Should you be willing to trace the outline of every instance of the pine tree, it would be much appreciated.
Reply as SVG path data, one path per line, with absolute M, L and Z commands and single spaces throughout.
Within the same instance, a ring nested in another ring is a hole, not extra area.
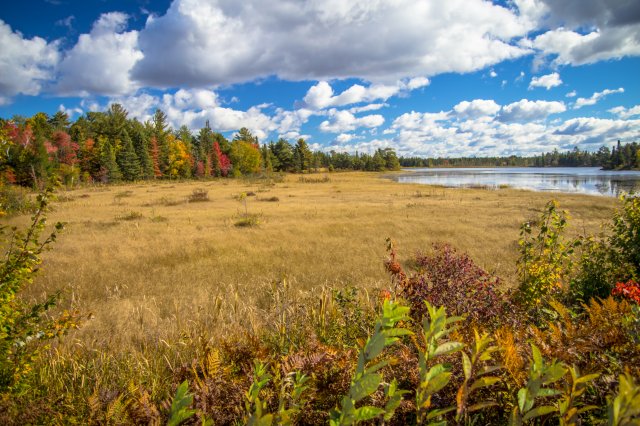
M 160 171 L 164 174 L 169 166 L 169 147 L 167 141 L 167 136 L 169 132 L 168 127 L 166 114 L 161 110 L 157 109 L 154 114 L 153 121 L 154 134 L 158 148 L 159 156 L 158 156 Z
M 122 175 L 116 160 L 115 150 L 110 141 L 109 141 L 104 137 L 99 137 L 100 147 L 100 161 L 102 173 L 102 180 L 106 182 L 116 182 L 122 180 Z
M 144 125 L 135 119 L 130 122 L 130 126 L 129 134 L 131 138 L 136 155 L 139 161 L 141 172 L 141 178 L 146 179 L 150 179 L 154 177 L 154 166 L 149 151 L 150 139 Z
M 116 159 L 124 180 L 131 181 L 139 180 L 142 176 L 142 172 L 139 160 L 137 156 L 131 139 L 127 131 L 123 130 L 120 136 L 121 144 L 121 148 L 117 155 Z

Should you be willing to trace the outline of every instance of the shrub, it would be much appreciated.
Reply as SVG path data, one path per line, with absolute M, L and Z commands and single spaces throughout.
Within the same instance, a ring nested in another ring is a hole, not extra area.
M 558 202 L 552 200 L 547 204 L 539 221 L 527 221 L 521 225 L 519 245 L 520 249 L 520 256 L 518 262 L 518 271 L 520 282 L 517 294 L 517 298 L 535 317 L 539 311 L 533 309 L 544 305 L 552 298 L 560 296 L 563 290 L 568 288 L 569 274 L 574 247 L 577 245 L 577 241 L 571 242 L 565 242 L 563 232 L 567 225 L 568 215 L 566 211 L 558 210 Z
M 261 221 L 261 214 L 247 214 L 241 216 L 234 224 L 234 226 L 242 228 L 256 227 L 260 225 Z
M 28 191 L 21 187 L 9 184 L 5 184 L 0 181 L 0 217 L 6 214 L 24 213 L 30 211 L 35 207 L 34 204 L 29 196 Z
M 192 192 L 188 197 L 188 202 L 204 202 L 209 201 L 208 190 L 206 190 L 202 188 L 197 188 L 192 191 Z
M 419 319 L 427 313 L 424 302 L 427 301 L 435 306 L 444 306 L 450 314 L 458 316 L 465 315 L 468 321 L 486 325 L 496 325 L 505 307 L 506 299 L 498 290 L 500 283 L 498 278 L 490 274 L 475 264 L 468 255 L 458 253 L 454 248 L 447 244 L 434 244 L 431 253 L 420 253 L 415 256 L 414 261 L 416 270 L 410 277 L 405 273 L 396 258 L 395 249 L 390 245 L 390 256 L 386 263 L 386 267 L 399 285 L 399 294 L 408 300 L 411 306 L 413 318 Z
M 0 266 L 0 391 L 14 390 L 30 372 L 35 362 L 44 348 L 40 343 L 65 334 L 67 330 L 77 326 L 78 314 L 66 312 L 50 317 L 46 315 L 58 300 L 58 294 L 50 295 L 41 303 L 29 303 L 20 298 L 19 294 L 23 288 L 32 283 L 42 259 L 41 254 L 55 241 L 58 234 L 63 228 L 62 223 L 57 223 L 53 232 L 43 241 L 40 237 L 46 225 L 46 213 L 53 191 L 50 187 L 37 196 L 37 207 L 29 226 L 24 232 L 13 229 L 11 235 L 2 245 L 8 247 Z M 6 227 L 0 227 L 0 236 L 5 237 Z
M 116 220 L 123 221 L 131 221 L 140 219 L 144 217 L 145 216 L 141 213 L 136 211 L 130 211 L 126 213 L 123 213 L 115 218 Z
M 626 281 L 629 279 L 640 279 L 640 198 L 630 195 L 622 197 L 622 208 L 617 211 L 614 215 L 611 227 L 612 233 L 610 241 L 612 260 L 616 268 L 617 276 L 617 281 Z
M 331 179 L 327 176 L 323 176 L 322 178 L 318 178 L 306 177 L 303 176 L 299 177 L 299 182 L 302 183 L 327 183 L 331 181 Z

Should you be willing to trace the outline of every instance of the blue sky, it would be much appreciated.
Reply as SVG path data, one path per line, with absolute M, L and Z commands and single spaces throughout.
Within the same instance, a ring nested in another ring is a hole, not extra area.
M 6 3 L 0 11 L 0 118 L 64 110 L 74 119 L 89 111 L 105 110 L 113 102 L 122 103 L 131 116 L 147 121 L 157 107 L 166 112 L 173 127 L 185 124 L 196 132 L 208 120 L 213 128 L 230 136 L 241 127 L 247 127 L 263 141 L 304 137 L 316 149 L 370 152 L 378 148 L 393 147 L 402 155 L 437 156 L 474 156 L 534 154 L 555 149 L 598 149 L 601 145 L 640 140 L 640 3 L 634 0 L 515 0 L 490 2 L 481 0 L 352 0 L 166 0 L 35 0 Z

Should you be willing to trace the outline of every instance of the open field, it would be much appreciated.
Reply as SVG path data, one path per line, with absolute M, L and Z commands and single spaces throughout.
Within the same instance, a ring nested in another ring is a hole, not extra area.
M 448 189 L 396 183 L 377 174 L 335 173 L 324 182 L 321 175 L 309 175 L 308 183 L 291 174 L 279 182 L 232 180 L 201 182 L 164 182 L 79 189 L 62 193 L 49 220 L 64 221 L 69 225 L 51 252 L 47 253 L 43 270 L 30 294 L 39 295 L 46 289 L 62 289 L 66 306 L 92 313 L 92 318 L 66 342 L 78 341 L 95 347 L 126 348 L 175 336 L 185 328 L 197 324 L 215 335 L 235 326 L 257 327 L 262 321 L 273 294 L 274 283 L 286 277 L 290 285 L 290 297 L 320 293 L 323 287 L 355 286 L 370 289 L 381 289 L 390 282 L 381 262 L 385 256 L 385 238 L 392 237 L 404 259 L 418 250 L 429 249 L 431 242 L 444 241 L 469 254 L 479 265 L 503 278 L 505 287 L 514 283 L 519 225 L 524 220 L 536 218 L 547 201 L 553 197 L 572 214 L 571 232 L 597 231 L 600 224 L 607 221 L 617 201 L 609 198 L 529 192 L 506 189 L 496 191 Z M 258 227 L 233 226 L 246 209 L 238 195 L 254 192 L 245 199 L 248 213 L 260 215 Z M 209 202 L 185 202 L 198 187 L 208 191 Z

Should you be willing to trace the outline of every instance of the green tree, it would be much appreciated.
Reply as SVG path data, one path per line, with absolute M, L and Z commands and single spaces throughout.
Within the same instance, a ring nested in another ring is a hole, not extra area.
M 313 155 L 306 142 L 303 138 L 299 138 L 294 149 L 294 171 L 299 172 L 310 171 L 311 163 Z
M 139 180 L 142 176 L 142 171 L 138 157 L 134 148 L 132 140 L 127 131 L 123 129 L 120 136 L 121 146 L 116 158 L 118 166 L 123 176 L 124 180 L 131 181 Z
M 292 171 L 294 166 L 293 151 L 293 147 L 289 144 L 290 143 L 281 137 L 273 147 L 272 151 L 277 159 L 276 170 L 279 171 Z
M 103 136 L 98 138 L 99 142 L 100 152 L 101 175 L 101 180 L 105 182 L 116 182 L 122 180 L 122 174 L 116 160 L 115 149 L 110 141 Z
M 243 140 L 234 140 L 231 146 L 231 160 L 235 171 L 244 174 L 250 174 L 260 172 L 261 156 L 259 149 L 254 145 Z

